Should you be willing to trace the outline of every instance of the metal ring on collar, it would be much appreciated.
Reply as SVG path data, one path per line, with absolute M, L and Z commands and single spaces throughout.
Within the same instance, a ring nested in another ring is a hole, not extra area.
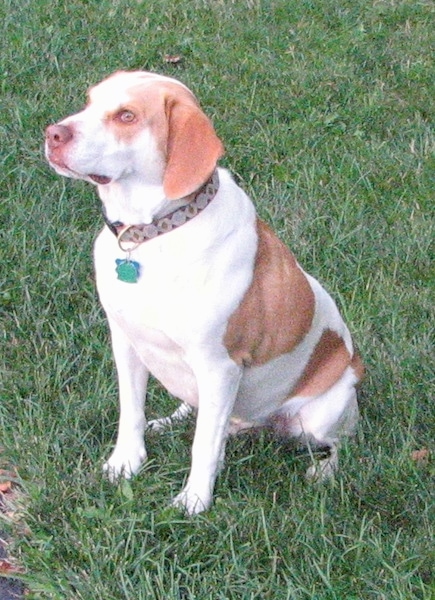
M 127 225 L 122 228 L 119 232 L 117 236 L 118 245 L 120 249 L 124 252 L 128 252 L 129 253 L 133 251 L 139 247 L 144 240 L 137 241 L 133 240 L 122 240 L 123 235 L 129 230 L 136 226 L 132 225 Z M 122 244 L 132 244 L 132 247 L 126 247 Z

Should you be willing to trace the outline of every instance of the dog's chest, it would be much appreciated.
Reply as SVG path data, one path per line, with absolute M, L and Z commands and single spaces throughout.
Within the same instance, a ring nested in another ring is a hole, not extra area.
M 182 335 L 182 315 L 173 310 L 173 303 L 171 299 L 171 285 L 169 281 L 156 289 L 153 281 L 149 281 L 149 289 L 145 289 L 147 285 L 143 279 L 131 284 L 120 281 L 106 280 L 101 275 L 97 277 L 99 295 L 111 327 L 117 326 L 128 339 L 147 368 L 165 387 L 170 393 L 194 406 L 197 404 L 197 392 L 196 379 L 185 357 L 185 351 L 175 339 Z
M 114 319 L 125 332 L 131 331 L 134 338 L 149 329 L 164 331 L 169 337 L 172 333 L 178 339 L 188 322 L 195 319 L 201 306 L 207 303 L 204 281 L 207 277 L 207 268 L 197 265 L 195 269 L 184 269 L 182 264 L 159 267 L 146 255 L 133 258 L 138 263 L 139 274 L 137 282 L 130 283 L 117 278 L 115 258 L 106 256 L 104 260 L 96 260 L 96 275 L 99 297 L 109 319 Z
M 197 391 L 196 378 L 186 358 L 186 351 L 189 344 L 193 344 L 200 324 L 211 309 L 215 315 L 220 308 L 211 306 L 211 302 L 218 302 L 213 292 L 214 280 L 213 271 L 206 260 L 195 259 L 194 263 L 180 253 L 170 260 L 166 259 L 166 252 L 160 252 L 158 244 L 144 246 L 143 251 L 132 256 L 140 265 L 140 275 L 136 283 L 127 283 L 118 279 L 116 272 L 116 259 L 122 258 L 122 253 L 113 241 L 112 233 L 103 232 L 96 241 L 94 255 L 98 293 L 111 327 L 115 326 L 122 331 L 152 374 L 174 395 L 192 405 L 197 405 Z

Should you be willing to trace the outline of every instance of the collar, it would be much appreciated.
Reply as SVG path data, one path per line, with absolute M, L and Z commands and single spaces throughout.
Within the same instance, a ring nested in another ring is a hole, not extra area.
M 217 170 L 215 170 L 209 179 L 196 191 L 185 198 L 187 205 L 177 209 L 161 218 L 155 219 L 148 224 L 127 225 L 119 221 L 113 222 L 109 221 L 104 213 L 104 219 L 106 224 L 110 230 L 117 238 L 120 245 L 123 243 L 133 243 L 137 245 L 163 234 L 171 231 L 179 227 L 192 219 L 205 209 L 208 205 L 215 197 L 219 188 L 219 179 Z

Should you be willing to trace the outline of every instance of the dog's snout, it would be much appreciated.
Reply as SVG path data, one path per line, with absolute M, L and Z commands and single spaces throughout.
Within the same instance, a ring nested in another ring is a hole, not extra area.
M 72 130 L 68 126 L 59 124 L 55 124 L 47 127 L 46 132 L 46 140 L 48 144 L 49 148 L 54 149 L 64 145 L 72 139 L 73 135 Z

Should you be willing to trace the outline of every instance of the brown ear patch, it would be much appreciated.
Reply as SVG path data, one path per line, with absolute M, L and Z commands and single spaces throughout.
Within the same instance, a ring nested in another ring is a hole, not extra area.
M 168 122 L 167 161 L 163 183 L 166 199 L 178 199 L 186 196 L 198 189 L 209 177 L 214 170 L 218 160 L 224 153 L 223 145 L 215 132 L 211 122 L 194 101 L 181 100 L 172 96 L 166 102 L 166 111 Z
M 310 328 L 314 314 L 315 302 L 313 293 L 305 276 L 290 251 L 264 222 L 257 220 L 258 246 L 252 282 L 239 306 L 230 318 L 224 339 L 224 343 L 232 359 L 239 364 L 261 365 L 276 357 L 289 352 L 304 338 Z

